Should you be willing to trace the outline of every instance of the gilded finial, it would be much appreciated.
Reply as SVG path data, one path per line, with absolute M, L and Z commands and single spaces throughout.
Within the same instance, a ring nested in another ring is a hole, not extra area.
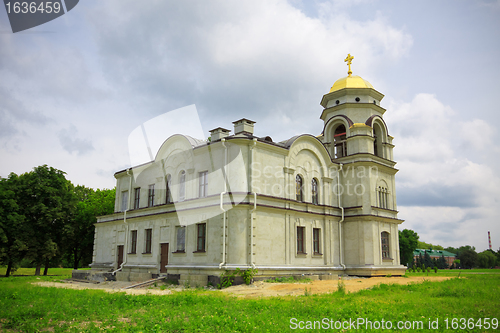
M 352 75 L 351 66 L 352 60 L 355 58 L 349 54 L 348 55 L 344 61 L 347 62 L 348 68 L 348 76 L 350 77 Z

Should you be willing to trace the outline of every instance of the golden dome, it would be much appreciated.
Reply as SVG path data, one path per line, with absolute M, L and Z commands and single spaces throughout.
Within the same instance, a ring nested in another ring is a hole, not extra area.
M 373 86 L 367 81 L 358 76 L 354 76 L 350 75 L 348 76 L 340 79 L 335 82 L 331 88 L 329 92 L 331 93 L 332 92 L 346 88 L 373 88 Z

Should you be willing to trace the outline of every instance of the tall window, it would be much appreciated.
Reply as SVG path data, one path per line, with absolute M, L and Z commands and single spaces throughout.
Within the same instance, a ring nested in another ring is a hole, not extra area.
M 305 227 L 297 227 L 297 253 L 305 253 L 304 248 L 304 233 Z
M 140 188 L 135 188 L 134 197 L 134 209 L 138 209 L 140 206 Z
M 384 232 L 381 233 L 381 237 L 382 253 L 382 258 L 390 258 L 390 254 L 389 237 L 389 233 L 384 231 Z
M 200 223 L 202 224 L 197 224 L 197 251 L 200 252 L 205 252 L 206 236 L 206 223 Z
M 298 175 L 296 177 L 296 200 L 299 201 L 303 201 L 303 188 L 302 190 L 303 184 L 302 176 Z
M 166 204 L 172 203 L 171 192 L 171 176 L 169 173 L 166 177 Z
M 131 233 L 131 243 L 130 254 L 136 254 L 137 248 L 137 230 L 132 230 Z
M 185 187 L 186 175 L 184 170 L 182 171 L 181 172 L 179 178 L 179 200 L 182 201 L 185 199 L 185 191 L 186 185 Z
M 382 130 L 380 125 L 376 123 L 373 126 L 374 147 L 374 155 L 381 157 L 383 157 L 383 149 L 381 141 L 382 137 Z
M 121 211 L 126 211 L 128 208 L 128 191 L 123 191 L 121 194 Z
M 176 226 L 176 252 L 185 252 L 185 237 L 186 227 L 182 226 L 178 226 L 177 228 Z
M 205 197 L 207 196 L 208 180 L 208 172 L 206 171 L 199 173 L 199 197 Z
M 154 206 L 154 199 L 155 193 L 154 189 L 155 185 L 153 184 L 151 185 L 149 185 L 148 192 L 148 207 L 150 207 Z
M 379 186 L 378 188 L 378 192 L 379 206 L 381 208 L 388 209 L 388 193 L 387 188 Z
M 152 243 L 152 229 L 145 229 L 145 253 L 151 253 Z
M 334 136 L 334 138 L 335 158 L 339 158 L 342 157 L 347 156 L 346 134 L 346 129 L 344 125 L 340 125 L 335 129 Z
M 313 228 L 313 250 L 314 254 L 320 254 L 320 228 Z
M 318 183 L 316 179 L 314 178 L 313 177 L 311 185 L 312 193 L 312 203 L 317 205 L 319 203 L 318 200 Z

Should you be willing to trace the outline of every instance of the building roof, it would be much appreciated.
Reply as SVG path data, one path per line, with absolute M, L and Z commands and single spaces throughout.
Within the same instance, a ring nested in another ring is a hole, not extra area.
M 359 76 L 347 76 L 336 81 L 333 85 L 330 90 L 330 93 L 339 90 L 346 88 L 372 88 L 373 90 L 373 86 L 367 81 L 363 79 Z
M 456 257 L 456 254 L 452 253 L 448 251 L 443 250 L 439 250 L 421 249 L 416 249 L 414 252 L 414 256 L 419 256 L 421 253 L 423 257 L 425 254 L 425 252 L 429 253 L 430 256 L 440 256 L 444 255 L 446 257 Z

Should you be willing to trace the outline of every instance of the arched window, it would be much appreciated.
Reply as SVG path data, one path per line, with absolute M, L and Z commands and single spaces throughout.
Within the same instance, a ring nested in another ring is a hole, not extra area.
M 185 187 L 186 175 L 184 170 L 182 171 L 181 171 L 179 179 L 179 201 L 183 201 L 185 198 L 185 193 L 186 185 Z
M 166 204 L 172 203 L 171 190 L 171 176 L 169 173 L 165 178 L 166 185 L 165 183 L 166 189 Z
M 334 136 L 334 148 L 335 158 L 338 158 L 342 157 L 347 156 L 346 134 L 346 129 L 344 125 L 340 125 L 335 129 Z
M 299 201 L 303 201 L 303 190 L 302 192 L 303 182 L 302 177 L 299 175 L 297 175 L 296 178 L 296 200 Z
M 382 130 L 379 124 L 375 123 L 376 124 L 373 124 L 374 147 L 374 155 L 381 157 L 384 157 L 383 154 L 382 140 L 383 136 Z
M 316 179 L 317 178 L 313 178 L 311 183 L 312 199 L 312 203 L 317 205 L 319 203 L 318 196 L 318 183 Z
M 390 250 L 389 237 L 389 233 L 384 231 L 384 232 L 381 233 L 381 237 L 382 253 L 382 258 L 390 258 Z
M 377 190 L 378 190 L 378 205 L 380 208 L 389 209 L 388 202 L 388 193 L 387 188 L 380 186 L 379 186 Z

